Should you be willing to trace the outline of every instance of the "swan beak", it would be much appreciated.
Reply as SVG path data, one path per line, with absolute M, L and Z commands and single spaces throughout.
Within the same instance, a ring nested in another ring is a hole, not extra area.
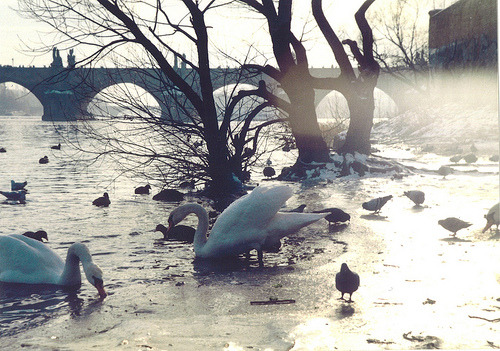
M 485 232 L 494 224 L 492 220 L 491 223 L 489 220 L 486 225 L 482 231 L 483 234 Z
M 103 281 L 100 279 L 94 278 L 95 285 L 94 283 L 94 285 L 98 291 L 100 298 L 103 299 L 107 296 L 107 294 L 105 290 L 103 285 Z
M 168 234 L 170 230 L 174 227 L 174 225 L 173 221 L 169 220 L 168 222 L 168 226 L 167 233 Z

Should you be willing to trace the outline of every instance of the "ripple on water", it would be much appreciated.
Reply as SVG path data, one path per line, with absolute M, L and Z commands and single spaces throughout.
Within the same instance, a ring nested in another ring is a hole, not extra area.
M 57 286 L 51 285 L 34 285 L 7 283 L 0 283 L 0 328 L 2 336 L 7 336 L 16 334 L 24 331 L 28 329 L 35 328 L 58 316 L 63 315 L 77 316 L 81 314 L 82 309 L 86 301 L 82 299 L 78 289 L 68 290 L 64 290 Z

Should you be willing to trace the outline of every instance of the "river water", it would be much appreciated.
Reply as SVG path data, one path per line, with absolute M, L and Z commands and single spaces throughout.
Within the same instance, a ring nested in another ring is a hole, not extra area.
M 295 195 L 286 203 L 289 209 L 305 202 L 310 210 L 326 207 L 340 207 L 352 214 L 349 226 L 331 229 L 323 222 L 317 222 L 284 242 L 281 253 L 265 253 L 265 269 L 259 268 L 255 260 L 212 265 L 194 260 L 193 245 L 163 241 L 161 233 L 152 231 L 158 223 L 165 223 L 169 212 L 176 204 L 153 201 L 151 195 L 134 195 L 134 188 L 144 184 L 137 180 L 117 176 L 115 165 L 104 162 L 89 164 L 76 160 L 62 138 L 85 138 L 80 135 L 73 135 L 69 125 L 44 122 L 38 117 L 0 117 L 0 146 L 8 151 L 0 154 L 0 190 L 10 190 L 10 180 L 28 181 L 27 204 L 10 204 L 0 199 L 0 235 L 45 229 L 49 237 L 48 245 L 63 257 L 70 244 L 77 241 L 87 244 L 96 262 L 103 270 L 108 297 L 101 302 L 94 288 L 85 280 L 79 290 L 70 292 L 43 286 L 0 284 L 0 348 L 14 350 L 24 347 L 34 349 L 106 349 L 241 350 L 249 348 L 283 350 L 326 350 L 334 348 L 418 348 L 425 335 L 437 335 L 440 348 L 481 348 L 500 344 L 499 331 L 494 323 L 468 318 L 467 314 L 492 319 L 497 318 L 500 307 L 500 268 L 498 233 L 481 233 L 486 212 L 498 199 L 498 164 L 487 159 L 496 147 L 482 139 L 476 146 L 487 149 L 475 165 L 460 164 L 455 174 L 443 178 L 434 171 L 448 162 L 449 155 L 420 152 L 419 148 L 399 143 L 395 140 L 377 145 L 381 155 L 397 159 L 416 169 L 401 180 L 396 180 L 387 175 L 324 180 L 293 184 Z M 332 280 L 341 262 L 351 262 L 361 276 L 362 286 L 354 296 L 354 307 L 339 304 Z M 473 222 L 473 226 L 458 234 L 459 239 L 450 241 L 447 232 L 436 224 L 437 219 L 455 216 Z M 391 193 L 394 197 L 379 217 L 370 215 L 359 206 L 365 200 Z M 402 192 L 417 188 L 426 191 L 426 206 L 416 210 Z M 250 307 L 251 300 L 267 300 L 271 297 L 292 298 L 297 302 L 288 306 Z M 107 191 L 112 203 L 108 208 L 97 208 L 90 203 Z M 274 166 L 289 165 L 294 155 L 275 153 L 272 158 Z M 49 164 L 39 164 L 38 159 L 47 154 Z M 61 151 L 49 148 L 62 143 Z M 263 181 L 259 171 L 255 176 L 256 181 Z M 194 227 L 195 218 L 185 220 Z

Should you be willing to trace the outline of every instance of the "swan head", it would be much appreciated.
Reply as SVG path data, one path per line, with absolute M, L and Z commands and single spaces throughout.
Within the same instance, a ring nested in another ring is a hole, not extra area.
M 107 294 L 104 288 L 103 277 L 103 273 L 101 269 L 95 264 L 94 263 L 90 263 L 86 269 L 84 269 L 87 280 L 96 288 L 99 294 L 101 299 L 104 299 L 107 295 Z
M 167 233 L 180 222 L 189 214 L 188 212 L 184 210 L 185 206 L 180 206 L 173 210 L 170 214 L 168 218 L 168 226 Z M 160 230 L 158 227 L 160 226 L 157 226 L 156 230 Z
M 206 215 L 206 211 L 200 205 L 196 204 L 185 204 L 174 209 L 170 214 L 168 218 L 168 228 L 166 234 L 179 223 L 187 216 L 192 213 L 197 213 L 201 211 Z M 158 231 L 158 226 L 157 229 Z

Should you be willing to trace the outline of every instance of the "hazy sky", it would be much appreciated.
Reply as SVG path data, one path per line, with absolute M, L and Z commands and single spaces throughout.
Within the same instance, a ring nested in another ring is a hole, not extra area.
M 51 29 L 32 20 L 24 19 L 14 10 L 17 6 L 17 0 L 0 0 L 0 49 L 0 65 L 31 65 L 40 66 L 49 65 L 52 60 L 51 53 L 40 56 L 23 51 L 22 41 L 34 45 L 48 39 L 47 32 Z M 213 39 L 221 48 L 230 52 L 236 52 L 245 53 L 250 40 L 255 40 L 255 36 L 249 33 L 257 27 L 255 22 L 249 24 L 247 20 L 235 14 L 223 17 L 217 24 L 218 28 L 214 27 L 214 31 L 217 35 Z M 354 23 L 354 13 L 364 0 L 322 0 L 325 13 L 337 31 L 345 30 L 352 39 L 357 39 L 358 31 Z M 309 55 L 310 65 L 317 67 L 330 66 L 334 61 L 331 53 L 320 35 L 313 35 L 307 46 L 311 51 Z M 310 6 L 310 0 L 294 0 L 300 10 L 303 3 L 304 13 L 307 13 Z M 377 0 L 373 6 L 380 6 L 395 0 Z M 454 1 L 436 0 L 437 6 Z M 268 44 L 268 37 L 262 37 L 259 42 Z M 66 59 L 66 53 L 61 52 L 64 62 Z M 78 48 L 76 54 L 78 59 Z

